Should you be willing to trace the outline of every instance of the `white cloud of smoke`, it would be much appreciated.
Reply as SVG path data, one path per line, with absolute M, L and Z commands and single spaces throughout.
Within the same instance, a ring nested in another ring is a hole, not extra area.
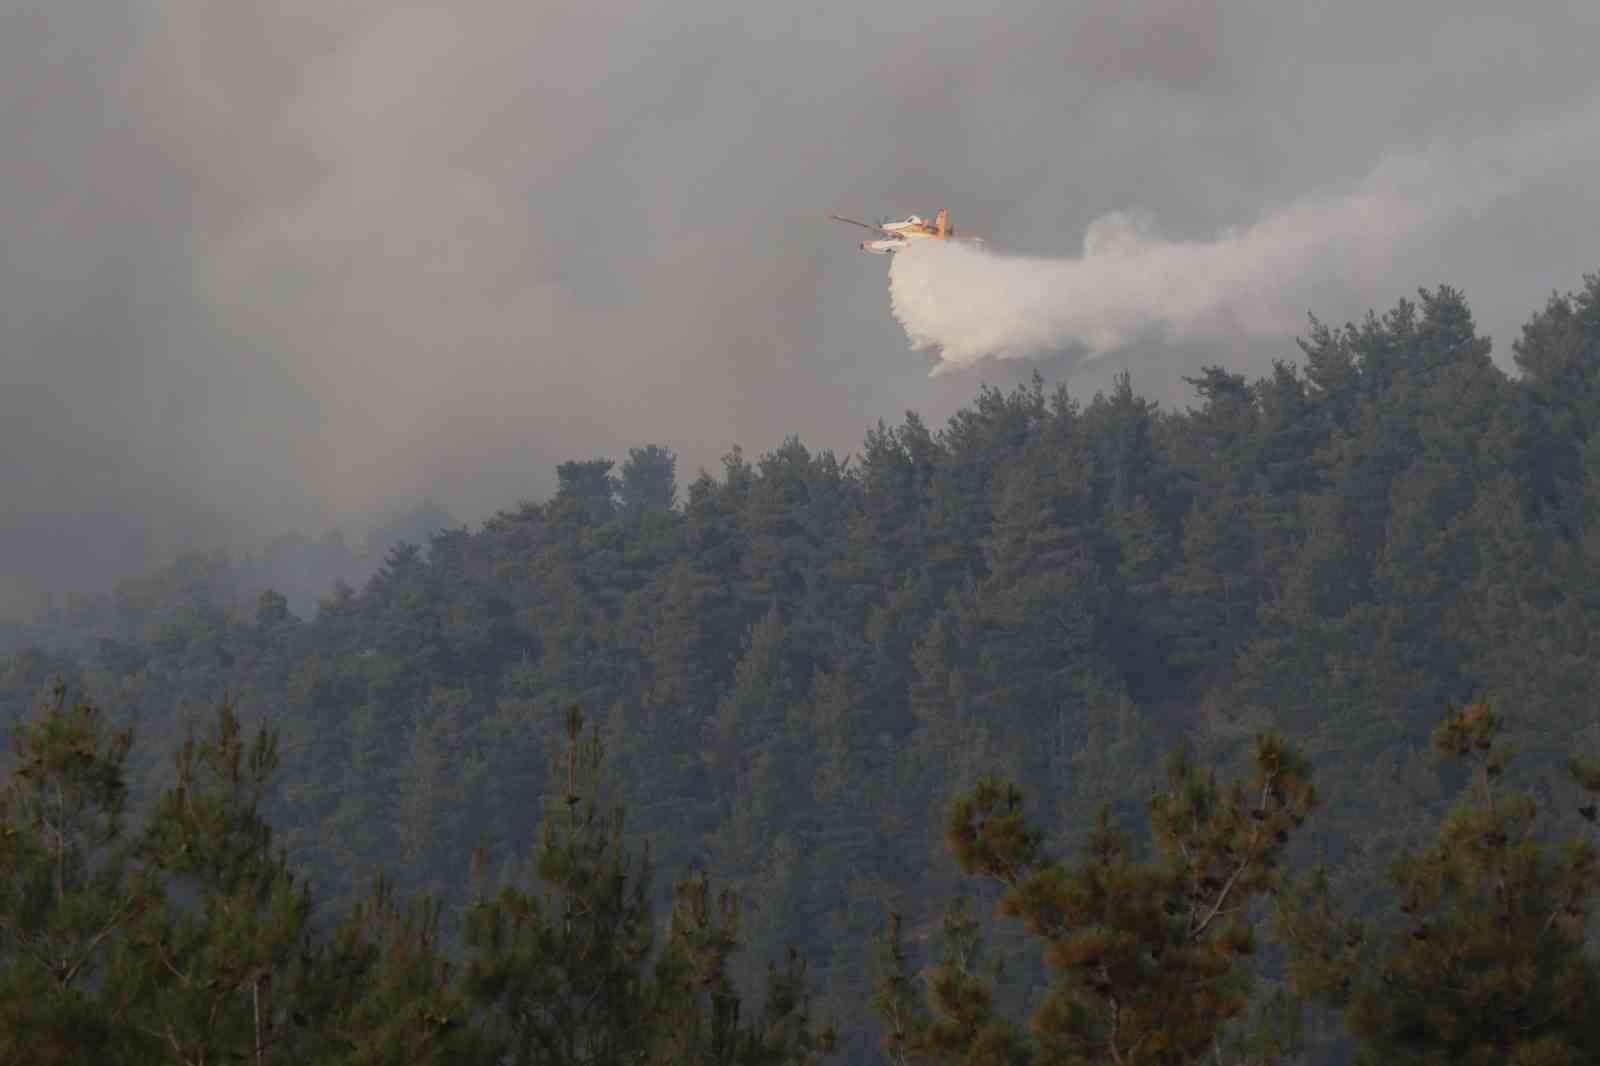
M 932 376 L 973 366 L 985 359 L 1033 359 L 1070 355 L 1087 360 L 1123 351 L 1147 337 L 1165 343 L 1209 338 L 1280 337 L 1296 332 L 1305 310 L 1327 286 L 1377 273 L 1419 235 L 1454 216 L 1481 210 L 1498 197 L 1515 194 L 1566 156 L 1591 151 L 1600 129 L 1590 108 L 1575 117 L 1518 131 L 1514 137 L 1387 159 L 1353 189 L 1342 194 L 1310 196 L 1268 214 L 1248 227 L 1226 229 L 1210 240 L 1164 239 L 1151 213 L 1137 209 L 1107 213 L 1086 227 L 1081 256 L 1060 258 L 1006 254 L 977 243 L 920 243 L 894 256 L 888 273 L 891 309 L 915 351 L 933 351 L 940 357 Z

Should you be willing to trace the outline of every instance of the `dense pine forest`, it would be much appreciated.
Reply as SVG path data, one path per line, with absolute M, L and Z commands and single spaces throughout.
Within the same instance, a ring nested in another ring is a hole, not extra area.
M 0 1061 L 167 1062 L 867 1063 L 1600 1062 L 1600 961 L 1586 950 L 1600 862 L 1592 837 L 1600 744 L 1600 274 L 1534 313 L 1512 346 L 1517 374 L 1498 369 L 1462 295 L 1445 286 L 1342 329 L 1313 321 L 1296 355 L 1256 381 L 1212 366 L 1192 378 L 1194 406 L 1165 412 L 1121 382 L 1107 395 L 988 388 L 940 429 L 910 413 L 844 458 L 798 441 L 685 478 L 666 447 L 563 463 L 555 497 L 393 548 L 365 586 L 336 585 L 303 617 L 247 563 L 202 556 L 0 635 L 0 723 L 16 737 L 0 796 Z

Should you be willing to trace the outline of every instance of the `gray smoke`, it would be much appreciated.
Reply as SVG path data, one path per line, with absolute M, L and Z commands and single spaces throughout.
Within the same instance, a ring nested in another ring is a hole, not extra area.
M 93 589 L 186 546 L 257 546 L 292 528 L 314 533 L 429 494 L 463 521 L 552 490 L 554 463 L 653 442 L 676 448 L 686 475 L 737 443 L 758 452 L 797 432 L 810 446 L 852 450 L 866 425 L 913 408 L 937 422 L 973 395 L 974 374 L 929 377 L 882 306 L 881 261 L 855 254 L 855 236 L 823 215 L 950 211 L 959 226 L 1018 256 L 1057 257 L 1107 214 L 1138 204 L 1161 224 L 1154 241 L 1213 243 L 1221 231 L 1294 216 L 1292 204 L 1357 191 L 1381 159 L 1470 156 L 1472 144 L 1542 127 L 1590 100 L 1600 28 L 1570 1 L 1301 5 L 1255 0 L 1018 1 L 989 12 L 952 0 L 760 5 L 703 0 L 568 3 L 474 0 L 441 7 L 382 0 L 13 4 L 0 35 L 0 144 L 0 612 L 52 592 Z M 1153 328 L 1135 314 L 1116 353 L 1083 365 L 1071 351 L 1042 366 L 1080 392 L 1120 365 L 1163 400 L 1184 398 L 1173 382 L 1199 358 L 1249 369 L 1292 349 L 1306 309 L 1338 322 L 1422 285 L 1458 284 L 1501 342 L 1552 288 L 1569 288 L 1598 263 L 1593 143 L 1521 171 L 1510 192 L 1421 225 L 1403 245 L 1304 276 L 1305 286 Z M 981 374 L 1001 386 L 1027 372 L 1021 363 L 988 362 Z

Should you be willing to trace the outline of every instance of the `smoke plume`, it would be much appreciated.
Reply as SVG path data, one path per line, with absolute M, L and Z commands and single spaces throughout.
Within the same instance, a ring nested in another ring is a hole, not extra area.
M 1175 405 L 1193 398 L 1182 377 L 1205 359 L 1251 374 L 1294 352 L 1305 310 L 1338 323 L 1427 284 L 1462 287 L 1504 363 L 1508 338 L 1552 289 L 1574 288 L 1600 248 L 1600 103 L 1594 98 L 1600 23 L 1572 0 L 1349 0 L 1335 5 L 1239 0 L 1022 0 L 996 12 L 956 0 L 755 4 L 724 0 L 466 0 L 446 5 L 390 0 L 158 0 L 37 3 L 5 8 L 0 183 L 0 618 L 105 587 L 192 548 L 258 554 L 285 533 L 387 528 L 381 514 L 429 496 L 462 522 L 553 492 L 555 464 L 655 443 L 674 448 L 686 479 L 739 443 L 755 455 L 796 433 L 810 448 L 855 449 L 863 428 L 911 409 L 935 426 L 971 400 L 978 374 L 928 380 L 930 356 L 907 356 L 900 326 L 883 312 L 879 270 L 825 215 L 949 211 L 959 226 L 1017 254 L 1074 253 L 1091 222 L 1117 206 L 1144 205 L 1162 225 L 1123 215 L 1092 226 L 1089 254 L 1063 261 L 918 253 L 894 264 L 897 307 L 913 338 L 951 361 L 1069 348 L 1051 363 L 986 362 L 982 379 L 1003 388 L 1038 367 L 1085 397 L 1126 369 L 1140 394 Z M 1455 187 L 1472 139 L 1534 128 L 1566 112 L 1589 123 L 1513 157 L 1521 177 L 1482 210 L 1454 210 L 1374 161 L 1420 151 L 1439 192 Z
M 1267 215 L 1248 227 L 1227 229 L 1208 240 L 1163 239 L 1150 212 L 1129 209 L 1105 214 L 1086 227 L 1081 254 L 1073 259 L 1009 255 L 975 243 L 918 243 L 894 256 L 888 273 L 891 308 L 914 350 L 938 353 L 932 376 L 973 366 L 983 359 L 1027 359 L 1070 355 L 1088 360 L 1125 350 L 1146 338 L 1165 343 L 1209 338 L 1279 337 L 1293 333 L 1321 289 L 1378 272 L 1426 229 L 1454 215 L 1475 211 L 1527 182 L 1527 170 L 1547 167 L 1552 157 L 1592 147 L 1596 124 L 1585 114 L 1494 143 L 1389 158 L 1348 193 L 1307 197 Z

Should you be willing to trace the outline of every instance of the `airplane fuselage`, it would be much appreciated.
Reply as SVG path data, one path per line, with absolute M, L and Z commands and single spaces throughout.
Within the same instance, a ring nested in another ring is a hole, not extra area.
M 875 240 L 862 241 L 860 245 L 861 250 L 874 254 L 887 255 L 903 249 L 909 242 L 905 238 L 895 237 Z
M 947 240 L 955 237 L 955 228 L 947 224 L 947 213 L 942 209 L 931 224 L 919 216 L 911 215 L 901 221 L 870 224 L 835 215 L 834 219 L 877 231 L 881 237 L 860 242 L 861 251 L 886 256 L 902 250 L 915 240 Z
M 862 250 L 875 254 L 890 254 L 903 249 L 914 239 L 943 239 L 944 235 L 920 217 L 912 214 L 902 221 L 882 223 L 880 228 L 887 236 L 876 240 L 862 241 L 861 246 Z

